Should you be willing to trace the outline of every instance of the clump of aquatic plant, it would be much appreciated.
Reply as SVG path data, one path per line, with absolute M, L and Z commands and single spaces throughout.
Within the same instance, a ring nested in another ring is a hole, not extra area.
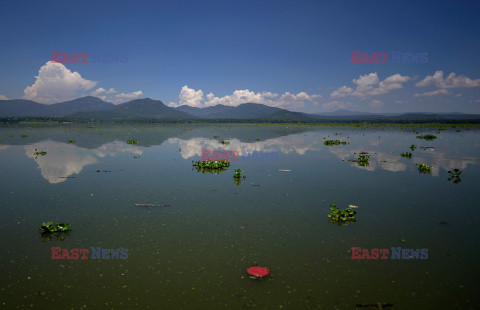
M 414 149 L 418 148 L 416 146 L 412 144 L 410 147 L 411 150 L 414 151 L 416 150 Z
M 355 162 L 360 166 L 369 166 L 369 162 L 368 161 L 370 157 L 370 155 L 359 154 L 357 159 L 353 161 Z
M 407 158 L 411 158 L 412 157 L 412 153 L 408 152 L 404 152 L 404 153 L 399 154 L 403 157 Z
M 127 140 L 127 144 L 131 144 L 134 145 L 138 144 L 138 141 L 136 140 Z
M 219 137 L 216 135 L 215 134 L 214 139 L 217 139 Z
M 425 135 L 421 135 L 415 136 L 417 137 L 415 138 L 422 139 L 429 141 L 435 140 L 437 137 L 437 136 L 429 134 Z
M 419 173 L 430 174 L 432 173 L 432 168 L 434 167 L 427 164 L 418 164 L 418 169 Z
M 330 146 L 333 145 L 338 145 L 342 144 L 345 145 L 349 143 L 345 141 L 335 140 L 326 140 L 325 142 L 324 140 L 324 145 Z
M 36 148 L 34 151 L 34 155 L 37 157 L 39 155 L 43 156 L 47 154 L 47 152 L 43 151 L 38 151 Z
M 55 224 L 52 222 L 43 222 L 40 228 L 41 232 L 44 233 L 56 233 L 65 232 L 69 231 L 71 226 L 70 223 L 55 223 Z
M 230 143 L 230 142 L 226 140 L 219 140 L 219 143 L 225 145 L 231 144 Z
M 461 181 L 461 176 L 460 176 L 462 172 L 458 169 L 453 169 L 453 171 L 448 171 L 449 175 L 448 181 L 453 181 L 453 183 L 460 183 Z
M 67 139 L 67 143 L 74 143 L 77 141 L 73 140 L 69 139 L 68 141 Z
M 243 170 L 239 169 L 234 169 L 234 176 L 233 174 L 234 181 L 236 185 L 240 185 L 245 178 L 246 180 L 246 176 L 244 175 L 242 175 Z
M 357 162 L 368 162 L 368 161 L 370 157 L 370 155 L 359 154 L 357 160 Z
M 329 218 L 329 222 L 332 224 L 337 224 L 338 226 L 347 225 L 356 222 L 355 216 L 357 211 L 351 208 L 347 208 L 342 210 L 338 209 L 335 204 L 331 204 L 333 205 L 330 205 L 330 211 L 328 216 Z
M 26 138 L 31 137 L 25 134 L 20 136 L 22 137 L 20 138 Z
M 195 162 L 191 161 L 193 162 L 193 166 L 198 172 L 218 174 L 226 170 L 230 166 L 230 162 L 228 161 L 197 161 Z
M 244 171 L 240 169 L 234 169 L 234 173 L 233 178 L 241 178 L 245 179 L 246 177 L 247 176 L 242 176 L 242 174 L 240 174 Z

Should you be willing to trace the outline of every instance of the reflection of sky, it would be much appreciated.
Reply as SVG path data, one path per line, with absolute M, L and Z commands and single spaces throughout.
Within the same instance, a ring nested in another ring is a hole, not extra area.
M 24 146 L 27 157 L 34 159 L 40 168 L 42 176 L 50 183 L 59 183 L 65 181 L 65 177 L 80 173 L 84 167 L 98 162 L 98 158 L 102 158 L 106 156 L 114 156 L 120 153 L 130 153 L 138 155 L 143 153 L 142 148 L 129 145 L 123 142 L 117 141 L 105 144 L 95 149 L 89 149 L 78 147 L 73 144 L 60 143 L 52 141 L 44 141 Z M 43 156 L 34 154 L 35 150 L 48 152 Z
M 394 172 L 406 170 L 407 165 L 401 161 L 401 157 L 383 152 L 371 150 L 359 149 L 348 149 L 340 147 L 330 147 L 329 151 L 337 156 L 339 159 L 344 160 L 353 159 L 357 158 L 360 152 L 366 152 L 370 155 L 369 162 L 369 166 L 360 166 L 356 163 L 352 163 L 352 166 L 370 171 L 374 171 L 378 165 L 385 170 Z
M 261 141 L 243 142 L 237 139 L 229 139 L 230 144 L 226 145 L 220 144 L 216 139 L 198 138 L 194 138 L 186 140 L 177 138 L 170 138 L 167 142 L 178 145 L 181 149 L 181 156 L 185 159 L 202 155 L 202 149 L 208 149 L 220 151 L 223 150 L 239 151 L 240 156 L 249 155 L 242 153 L 250 151 L 275 152 L 289 153 L 294 152 L 300 155 L 304 155 L 308 151 L 319 151 L 323 146 L 323 140 L 317 140 L 313 141 L 303 136 L 295 135 L 288 136 Z
M 467 168 L 468 164 L 477 164 L 478 160 L 477 158 L 464 156 L 453 158 L 448 158 L 445 152 L 427 151 L 423 151 L 423 154 L 429 154 L 428 158 L 421 156 L 417 156 L 413 158 L 414 163 L 418 164 L 425 163 L 433 166 L 432 171 L 432 175 L 438 176 L 441 168 L 445 169 L 446 171 L 454 169 L 458 169 L 463 170 Z
M 393 137 L 388 139 L 366 138 L 362 146 L 358 144 L 359 140 L 353 139 L 351 145 L 331 146 L 324 146 L 322 138 L 315 138 L 301 134 L 293 134 L 288 136 L 276 137 L 260 141 L 253 141 L 243 142 L 237 138 L 227 139 L 231 143 L 227 145 L 221 144 L 215 139 L 197 137 L 188 139 L 170 138 L 167 142 L 181 148 L 180 154 L 185 160 L 195 156 L 202 156 L 202 149 L 239 151 L 239 156 L 245 156 L 247 152 L 255 151 L 268 152 L 280 152 L 287 154 L 305 155 L 309 151 L 317 152 L 322 150 L 330 153 L 340 160 L 355 159 L 362 150 L 370 155 L 369 166 L 359 166 L 356 162 L 347 163 L 353 167 L 373 172 L 377 168 L 393 172 L 405 171 L 409 167 L 416 169 L 415 164 L 424 163 L 433 166 L 432 175 L 438 176 L 442 168 L 446 171 L 457 168 L 463 170 L 470 164 L 476 165 L 479 161 L 475 154 L 470 152 L 467 157 L 461 154 L 459 149 L 438 145 L 434 149 L 426 150 L 419 148 L 413 152 L 413 159 L 402 158 L 399 151 L 391 153 L 392 149 L 401 149 L 409 152 L 407 148 L 410 143 L 405 144 L 400 137 Z M 47 140 L 29 145 L 22 146 L 25 150 L 27 157 L 35 160 L 44 178 L 49 182 L 53 184 L 65 181 L 67 177 L 80 173 L 84 167 L 97 163 L 101 159 L 109 156 L 113 157 L 122 154 L 142 155 L 145 149 L 140 146 L 130 145 L 118 140 L 104 144 L 94 149 L 79 147 L 75 145 Z M 34 149 L 48 152 L 45 156 L 34 156 Z M 0 144 L 0 151 L 5 150 L 13 146 Z M 474 150 L 476 145 L 472 142 L 466 150 Z
M 308 151 L 318 151 L 325 147 L 323 143 L 322 139 L 313 140 L 302 135 L 290 135 L 261 141 L 243 142 L 237 139 L 229 139 L 230 145 L 222 145 L 216 139 L 200 138 L 193 138 L 185 140 L 178 138 L 170 138 L 167 142 L 178 145 L 181 149 L 181 156 L 186 159 L 196 156 L 202 156 L 202 149 L 208 149 L 220 151 L 225 150 L 239 151 L 239 156 L 246 155 L 241 153 L 247 150 L 254 151 L 273 152 L 275 151 L 287 154 L 294 152 L 299 155 L 304 155 Z M 366 141 L 370 148 L 350 148 L 347 146 L 334 146 L 326 147 L 329 151 L 341 160 L 355 159 L 361 151 L 367 152 L 370 157 L 368 166 L 360 166 L 356 163 L 351 162 L 351 166 L 361 169 L 372 171 L 378 168 L 393 172 L 405 171 L 409 163 L 399 155 L 392 154 L 384 151 L 387 146 L 383 146 L 380 139 L 373 138 Z M 468 164 L 477 164 L 478 160 L 474 157 L 451 155 L 449 159 L 445 152 L 428 151 L 417 148 L 411 161 L 412 164 L 421 163 L 427 163 L 433 166 L 432 174 L 438 176 L 440 168 L 447 170 L 457 169 L 465 169 Z M 427 154 L 430 155 L 424 158 L 421 154 Z

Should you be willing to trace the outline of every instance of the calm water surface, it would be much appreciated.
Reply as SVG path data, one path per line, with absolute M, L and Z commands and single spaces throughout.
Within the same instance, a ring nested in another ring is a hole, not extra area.
M 439 137 L 433 141 L 418 140 L 412 129 L 388 128 L 323 127 L 268 125 L 185 125 L 99 125 L 92 129 L 82 125 L 51 128 L 0 128 L 0 203 L 2 215 L 0 221 L 0 296 L 3 309 L 24 308 L 108 309 L 113 308 L 179 309 L 355 309 L 355 304 L 390 303 L 397 309 L 479 309 L 480 208 L 480 137 L 478 129 L 437 131 L 425 129 L 421 134 L 432 133 Z M 277 160 L 233 161 L 228 169 L 217 175 L 192 171 L 192 161 L 201 160 L 202 149 L 218 150 L 279 152 Z M 428 260 L 352 260 L 351 247 L 428 249 Z M 51 260 L 51 247 L 80 248 L 128 249 L 128 259 Z M 345 226 L 330 225 L 328 217 L 330 203 L 343 209 L 351 205 L 358 206 L 356 223 Z M 73 230 L 62 240 L 43 238 L 38 229 L 43 221 L 70 222 Z M 261 280 L 249 279 L 245 269 L 256 264 L 270 268 L 271 275 Z M 363 167 L 352 161 L 361 151 L 371 154 L 369 166 Z M 462 169 L 462 182 L 455 184 L 448 180 L 448 170 Z M 232 177 L 234 168 L 241 168 L 247 178 L 237 186 Z M 418 174 L 418 163 L 433 164 L 432 174 Z M 324 138 L 348 141 L 348 145 L 324 146 Z M 418 146 L 411 159 L 400 157 L 413 144 Z M 136 207 L 135 203 L 169 204 L 169 207 Z M 229 140 L 229 145 L 221 145 L 216 139 Z M 46 155 L 35 155 L 35 150 L 46 151 Z M 127 140 L 137 140 L 139 144 L 127 144 Z

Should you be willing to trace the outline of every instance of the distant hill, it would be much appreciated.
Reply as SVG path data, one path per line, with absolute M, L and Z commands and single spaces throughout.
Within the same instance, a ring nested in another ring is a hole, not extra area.
M 344 116 L 363 115 L 371 115 L 375 113 L 364 112 L 356 111 L 352 111 L 345 109 L 338 109 L 338 110 L 331 112 L 314 113 L 316 114 L 314 115 L 327 116 Z
M 163 104 L 161 101 L 148 98 L 138 99 L 114 106 L 114 108 L 109 110 L 90 112 L 80 112 L 70 115 L 75 118 L 82 118 L 99 120 L 140 119 L 162 119 L 166 120 L 195 119 L 196 117 L 188 113 L 176 110 Z
M 111 103 L 103 101 L 103 100 L 97 97 L 87 96 L 83 97 L 69 101 L 53 104 L 48 106 L 51 111 L 51 115 L 56 116 L 63 116 L 78 112 L 87 112 L 96 111 L 111 110 L 115 108 L 115 105 Z
M 272 107 L 256 103 L 245 103 L 235 106 L 216 105 L 204 108 L 191 107 L 185 105 L 175 108 L 167 106 L 160 101 L 147 98 L 134 100 L 117 105 L 104 101 L 96 97 L 88 96 L 73 100 L 49 105 L 21 99 L 5 100 L 0 100 L 0 117 L 67 117 L 74 120 L 90 120 L 107 121 L 130 120 L 155 120 L 184 121 L 188 120 L 197 121 L 256 121 L 279 122 L 372 122 L 384 121 L 405 122 L 432 121 L 467 120 L 480 120 L 480 114 L 464 114 L 459 112 L 443 113 L 383 113 L 379 114 L 342 109 L 332 112 L 312 114 L 291 111 L 276 107 Z
M 46 116 L 65 116 L 76 112 L 109 110 L 115 107 L 115 105 L 104 101 L 99 98 L 90 96 L 86 96 L 69 101 L 48 105 L 39 103 L 29 100 L 18 99 L 10 100 L 0 100 L 0 117 L 16 117 L 29 116 L 33 117 Z
M 18 99 L 14 99 L 10 100 L 0 100 L 0 117 L 29 117 L 52 116 L 48 105 L 38 103 L 30 100 Z
M 209 118 L 209 114 L 210 115 L 218 113 L 227 113 L 232 111 L 236 108 L 235 107 L 218 104 L 218 105 L 203 108 L 193 107 L 187 105 L 183 105 L 179 107 L 175 108 L 176 110 L 188 113 L 194 116 L 202 118 Z

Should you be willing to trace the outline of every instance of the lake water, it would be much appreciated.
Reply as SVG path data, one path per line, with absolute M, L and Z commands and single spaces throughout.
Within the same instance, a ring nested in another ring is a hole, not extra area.
M 433 134 L 439 137 L 432 141 L 419 140 L 411 126 L 381 127 L 210 124 L 179 124 L 175 125 L 96 125 L 93 129 L 81 124 L 61 127 L 0 127 L 0 193 L 1 219 L 0 294 L 2 308 L 58 308 L 232 309 L 355 309 L 357 304 L 390 303 L 397 309 L 478 309 L 480 238 L 480 131 L 475 127 L 458 130 L 445 126 L 437 133 L 435 128 L 418 126 L 419 134 Z M 202 159 L 202 149 L 239 151 L 239 159 L 218 175 L 192 170 L 192 162 Z M 390 259 L 358 259 L 352 259 L 352 247 L 388 249 L 428 249 L 428 259 Z M 128 249 L 128 259 L 56 259 L 52 259 L 52 247 L 87 249 Z M 356 222 L 341 226 L 328 223 L 331 203 L 344 210 L 349 205 L 357 206 Z M 59 239 L 42 237 L 38 227 L 46 221 L 71 222 L 72 231 Z M 241 160 L 246 149 L 273 153 L 279 156 L 260 160 Z M 272 272 L 263 279 L 250 279 L 245 269 L 255 265 L 266 267 Z M 361 151 L 371 155 L 368 167 L 352 161 Z M 456 168 L 462 171 L 460 183 L 449 181 L 448 171 Z M 233 169 L 241 168 L 246 179 L 237 186 L 233 178 Z M 347 145 L 325 146 L 323 138 L 349 141 Z M 433 165 L 432 174 L 420 174 L 417 168 L 420 163 Z M 141 207 L 133 204 L 170 204 L 166 207 Z M 412 152 L 412 159 L 400 157 L 402 152 Z M 220 144 L 218 140 L 229 140 L 229 145 Z M 419 147 L 413 152 L 408 148 L 413 144 Z M 127 140 L 137 140 L 137 144 L 127 144 Z

